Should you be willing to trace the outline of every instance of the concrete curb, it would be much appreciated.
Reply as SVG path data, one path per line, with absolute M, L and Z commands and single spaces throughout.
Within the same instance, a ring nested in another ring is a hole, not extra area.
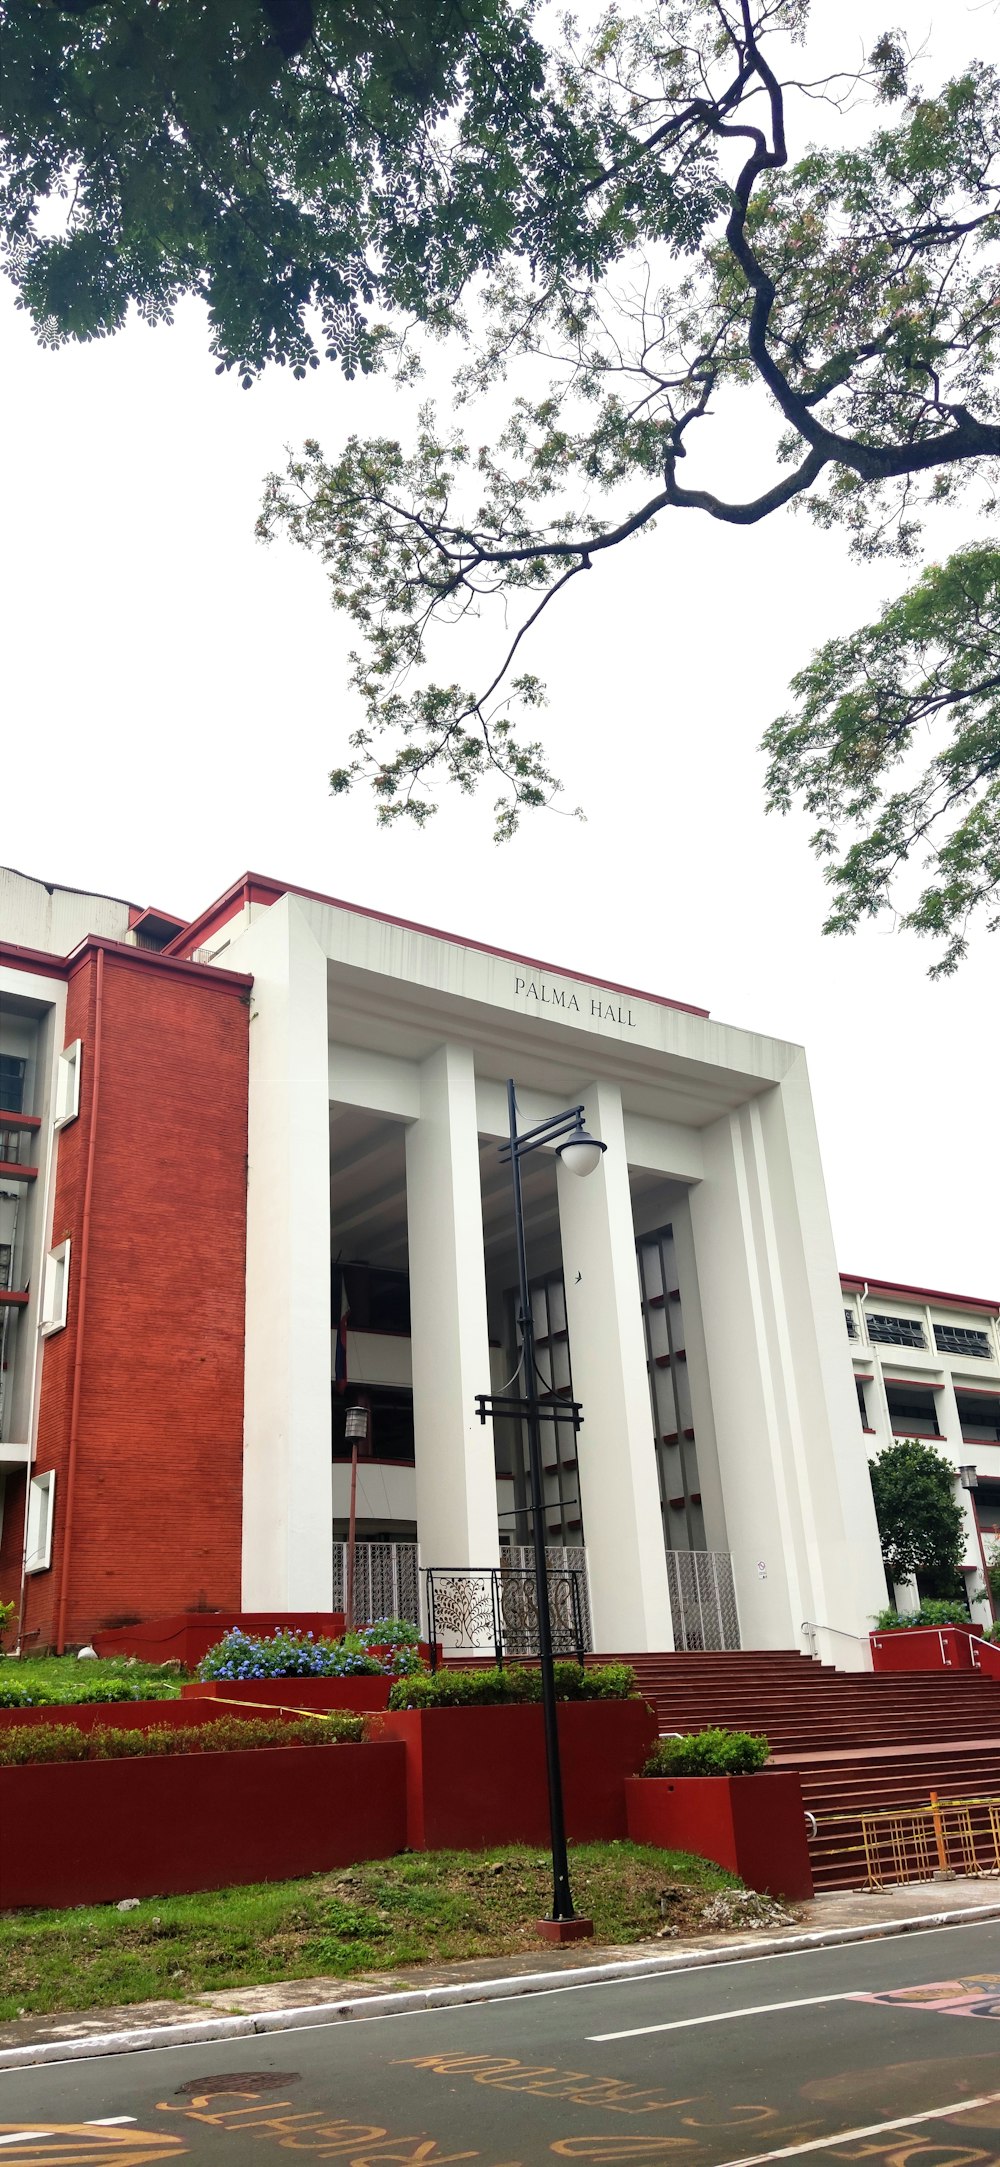
M 751 1941 L 570 1969 L 493 1978 L 433 1988 L 408 1990 L 246 2015 L 222 2016 L 0 2050 L 0 2071 L 170 2047 L 201 2044 L 303 2028 L 321 2027 L 340 2021 L 426 2012 L 482 2002 L 662 1975 L 765 1956 L 775 1956 L 1000 1919 L 1000 1904 L 938 1912 L 879 1923 L 786 1935 L 767 1944 Z

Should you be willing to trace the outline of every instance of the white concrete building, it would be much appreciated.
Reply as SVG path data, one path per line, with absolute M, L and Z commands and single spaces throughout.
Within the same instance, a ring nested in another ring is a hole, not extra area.
M 501 1390 L 517 1369 L 514 1233 L 509 1171 L 497 1156 L 507 1130 L 505 1079 L 515 1078 L 522 1128 L 578 1103 L 607 1148 L 598 1171 L 579 1182 L 543 1150 L 523 1164 L 529 1267 L 544 1389 L 582 1403 L 583 1429 L 551 1424 L 545 1465 L 549 1544 L 586 1568 L 593 1647 L 611 1653 L 693 1646 L 813 1647 L 842 1666 L 854 1663 L 885 1591 L 806 1067 L 802 1048 L 713 1021 L 705 1011 L 248 874 L 186 928 L 169 915 L 8 875 L 0 893 L 0 939 L 10 942 L 8 1017 L 23 1010 L 25 975 L 88 934 L 249 977 L 249 1129 L 232 1146 L 247 1161 L 245 1410 L 242 1464 L 242 1605 L 249 1610 L 329 1610 L 341 1592 L 350 1477 L 345 1411 L 359 1401 L 370 1410 L 369 1450 L 360 1465 L 358 1534 L 379 1580 L 376 1611 L 412 1600 L 420 1568 L 494 1567 L 531 1539 L 521 1424 L 481 1425 L 476 1395 Z M 28 1345 L 32 1273 L 25 1270 L 18 1326 Z M 337 1347 L 346 1353 L 346 1390 L 337 1390 Z
M 956 1493 L 963 1507 L 966 1543 L 962 1569 L 974 1616 L 988 1626 L 994 1613 L 987 1597 L 974 1594 L 985 1587 L 985 1561 L 1000 1531 L 1000 1303 L 906 1284 L 840 1275 L 862 1431 L 870 1458 L 899 1438 L 928 1439 L 954 1470 Z M 896 1590 L 901 1609 L 917 1606 L 916 1585 L 908 1584 Z
M 500 1388 L 516 1367 L 511 1179 L 496 1154 L 506 1131 L 505 1078 L 515 1077 L 523 1126 L 579 1101 L 607 1149 L 598 1173 L 579 1183 L 542 1152 L 524 1166 L 528 1248 L 541 1360 L 549 1388 L 583 1403 L 579 1446 L 560 1428 L 547 1465 L 549 1541 L 586 1552 L 594 1645 L 605 1652 L 668 1648 L 677 1637 L 774 1648 L 800 1645 L 803 1619 L 821 1629 L 820 1646 L 850 1662 L 848 1634 L 863 1634 L 884 1590 L 876 1528 L 843 1342 L 843 1315 L 804 1054 L 800 1048 L 711 1021 L 705 1012 L 248 875 L 172 944 L 174 951 L 251 974 L 244 1595 L 248 1607 L 324 1607 L 331 1598 L 330 1528 L 345 1533 L 348 1481 L 342 1405 L 363 1396 L 372 1406 L 372 1458 L 363 1465 L 359 1535 L 418 1545 L 421 1566 L 488 1566 L 529 1537 L 522 1435 L 508 1422 L 495 1437 L 476 1420 L 476 1393 Z M 347 1393 L 331 1393 L 339 1321 L 346 1310 Z

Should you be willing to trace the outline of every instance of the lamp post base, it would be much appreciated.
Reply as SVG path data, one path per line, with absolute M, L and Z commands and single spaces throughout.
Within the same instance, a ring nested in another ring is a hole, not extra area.
M 543 1919 L 535 1922 L 535 1930 L 539 1937 L 551 1943 L 562 1945 L 584 1939 L 593 1937 L 594 1929 L 592 1920 L 578 1916 L 568 1919 Z

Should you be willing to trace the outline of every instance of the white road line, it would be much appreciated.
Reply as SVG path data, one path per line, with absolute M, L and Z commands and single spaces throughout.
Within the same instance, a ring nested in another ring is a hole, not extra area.
M 991 2105 L 1000 2105 L 1000 2090 L 918 2113 L 833 2133 L 827 2136 L 761 2154 L 745 2156 L 722 2163 L 722 2167 L 767 2167 L 767 2163 L 797 2157 L 899 2129 L 914 2127 L 928 2121 L 951 2118 Z
M 6 2146 L 32 2140 L 47 2139 L 58 2133 L 54 2131 L 32 2128 L 9 2134 L 0 2136 L 0 2145 Z M 89 2118 L 87 2126 L 122 2126 L 135 2124 L 136 2116 L 116 2116 L 115 2117 Z
M 822 2004 L 844 2001 L 855 1998 L 858 1990 L 802 1998 L 771 2004 L 749 2006 L 598 2035 L 588 2035 L 587 2043 L 599 2043 L 698 2026 Z

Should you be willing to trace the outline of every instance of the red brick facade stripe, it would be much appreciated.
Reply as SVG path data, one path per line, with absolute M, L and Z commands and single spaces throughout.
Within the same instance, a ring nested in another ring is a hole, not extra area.
M 68 1327 L 45 1340 L 35 1473 L 57 1470 L 52 1568 L 28 1577 L 24 1626 L 28 1649 L 53 1644 L 61 1588 L 66 1598 L 66 1641 L 79 1645 L 102 1625 L 207 1605 L 240 1607 L 249 980 L 230 973 L 168 964 L 116 943 L 88 941 L 68 962 L 66 1041 L 83 1040 L 81 1115 L 59 1134 L 52 1241 L 72 1240 Z M 102 1077 L 93 1169 L 88 1300 L 82 1356 L 72 1551 L 64 1548 L 67 1459 L 79 1302 L 78 1255 L 92 1108 L 94 1004 L 98 948 L 104 956 Z M 23 1526 L 23 1480 L 9 1480 L 0 1557 L 0 1596 L 18 1594 Z

